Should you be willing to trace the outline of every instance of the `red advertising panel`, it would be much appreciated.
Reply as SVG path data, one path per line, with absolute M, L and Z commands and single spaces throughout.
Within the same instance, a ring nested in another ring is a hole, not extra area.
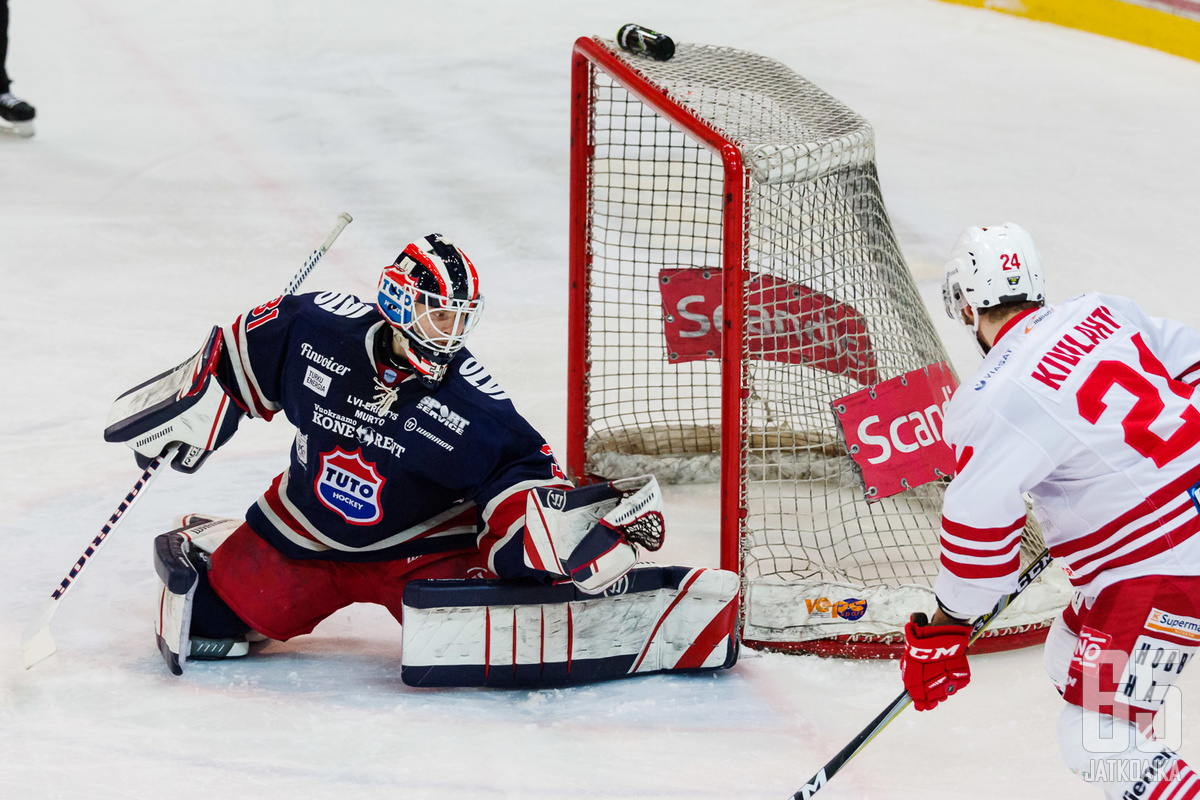
M 877 500 L 955 473 L 954 451 L 941 438 L 944 413 L 957 384 L 948 363 L 939 362 L 836 400 L 831 404 L 851 456 L 861 469 L 867 501 Z
M 847 376 L 867 386 L 877 380 L 876 362 L 864 318 L 853 307 L 804 286 L 789 283 L 770 275 L 754 276 L 747 287 L 747 321 L 749 353 L 753 358 L 808 366 Z M 660 270 L 659 277 L 668 354 L 672 363 L 719 357 L 721 349 L 722 301 L 722 271 L 717 269 L 684 268 Z

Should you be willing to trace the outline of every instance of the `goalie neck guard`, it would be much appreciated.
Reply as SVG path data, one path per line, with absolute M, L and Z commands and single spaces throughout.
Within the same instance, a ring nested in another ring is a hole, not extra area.
M 394 263 L 383 270 L 378 287 L 378 307 L 385 319 L 403 337 L 407 358 L 421 382 L 431 388 L 436 388 L 444 377 L 449 365 L 479 320 L 483 305 L 477 272 L 465 254 L 446 237 L 435 233 L 407 245 Z

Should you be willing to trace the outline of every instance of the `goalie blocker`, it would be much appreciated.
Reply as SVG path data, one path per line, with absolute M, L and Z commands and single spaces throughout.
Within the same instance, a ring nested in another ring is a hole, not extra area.
M 221 385 L 216 375 L 223 348 L 220 327 L 213 327 L 200 351 L 179 365 L 122 394 L 113 404 L 104 434 L 105 442 L 125 442 L 134 451 L 138 465 L 143 468 L 174 444 L 181 448 L 171 462 L 172 468 L 185 473 L 195 472 L 211 454 L 234 434 L 244 412 Z
M 590 595 L 568 581 L 555 584 L 492 580 L 415 580 L 405 586 L 401 678 L 410 686 L 474 686 L 501 687 L 567 685 L 667 671 L 710 671 L 731 667 L 737 660 L 738 574 L 716 569 L 645 565 L 628 571 L 601 595 Z

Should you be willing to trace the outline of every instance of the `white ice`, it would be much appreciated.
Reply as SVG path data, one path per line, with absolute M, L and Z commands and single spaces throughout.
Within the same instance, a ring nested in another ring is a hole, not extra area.
M 379 270 L 408 240 L 433 230 L 454 235 L 484 272 L 489 308 L 472 346 L 558 451 L 564 450 L 569 64 L 573 39 L 638 21 L 686 41 L 732 45 L 778 58 L 870 119 L 877 133 L 881 182 L 900 241 L 960 372 L 977 363 L 971 343 L 942 316 L 936 280 L 942 259 L 961 227 L 1010 219 L 1032 230 L 1046 259 L 1052 301 L 1092 288 L 1132 296 L 1156 313 L 1199 323 L 1196 231 L 1200 180 L 1200 65 L 1119 41 L 930 0 L 775 0 L 638 2 L 340 0 L 13 0 L 9 67 L 16 92 L 38 106 L 37 137 L 0 140 L 0 707 L 0 796 L 7 798 L 575 798 L 787 798 L 901 690 L 896 665 L 747 653 L 731 672 L 702 678 L 654 677 L 552 692 L 412 690 L 398 681 L 399 628 L 377 607 L 353 606 L 301 638 L 237 662 L 195 665 L 180 679 L 168 674 L 152 644 L 150 539 L 181 511 L 241 515 L 284 462 L 289 426 L 250 424 L 194 478 L 166 473 L 86 571 L 54 620 L 59 654 L 26 673 L 20 663 L 18 634 L 139 474 L 128 451 L 100 440 L 111 399 L 196 350 L 209 326 L 275 296 L 343 210 L 356 218 L 305 288 L 371 292 Z M 1060 703 L 1034 650 L 975 658 L 973 685 L 934 713 L 906 712 L 826 787 L 821 798 L 1098 798 L 1060 765 L 1054 730 Z M 675 491 L 668 560 L 714 562 L 714 486 Z M 1200 725 L 1194 701 L 1184 727 L 1184 751 L 1200 761 Z M 1198 684 L 1187 674 L 1181 684 L 1185 702 Z

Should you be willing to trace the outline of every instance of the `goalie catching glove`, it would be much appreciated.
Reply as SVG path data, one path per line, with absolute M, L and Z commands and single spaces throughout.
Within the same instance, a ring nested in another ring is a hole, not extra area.
M 639 546 L 654 552 L 662 546 L 665 530 L 662 497 L 654 476 L 642 476 L 572 489 L 538 488 L 530 492 L 526 509 L 525 564 L 531 568 L 568 578 L 582 591 L 589 594 L 602 593 L 630 570 L 637 563 Z
M 217 379 L 216 372 L 223 346 L 220 328 L 214 327 L 200 351 L 178 366 L 126 392 L 114 402 L 104 434 L 107 442 L 123 442 L 133 449 L 139 466 L 145 468 L 152 459 L 162 455 L 172 446 L 180 447 L 170 466 L 187 474 L 196 471 L 208 456 L 233 435 L 244 412 Z
M 914 614 L 905 628 L 905 648 L 901 663 L 903 682 L 918 711 L 929 710 L 969 683 L 970 671 L 966 655 L 972 628 L 969 624 L 929 625 L 925 614 Z

